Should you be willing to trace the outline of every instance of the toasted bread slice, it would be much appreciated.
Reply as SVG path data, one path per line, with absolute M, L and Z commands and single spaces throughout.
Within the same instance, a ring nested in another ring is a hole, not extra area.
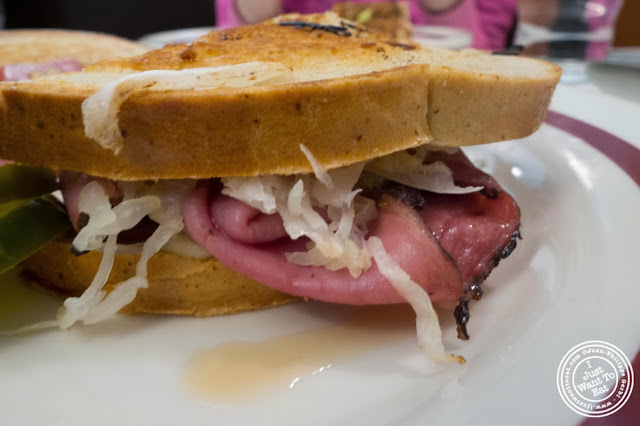
M 0 32 L 0 65 L 30 62 L 39 63 L 64 58 L 72 58 L 85 65 L 107 58 L 139 55 L 149 50 L 149 48 L 141 44 L 111 35 L 79 31 L 55 30 L 7 30 Z
M 230 270 L 213 258 L 201 259 L 182 256 L 163 251 L 152 257 L 148 264 L 149 276 L 149 287 L 139 291 L 135 299 L 122 310 L 123 313 L 143 313 L 176 314 L 203 316 L 226 314 L 249 310 L 256 310 L 280 305 L 299 300 L 299 298 L 279 292 Z M 102 253 L 95 251 L 79 256 L 72 255 L 69 240 L 51 241 L 39 251 L 21 263 L 23 276 L 33 282 L 57 293 L 68 296 L 77 296 L 83 293 L 92 281 L 101 259 Z M 121 282 L 133 276 L 139 255 L 117 254 L 106 288 L 108 293 Z
M 523 137 L 535 131 L 543 120 L 561 70 L 553 64 L 534 59 L 494 55 L 479 51 L 456 52 L 397 43 L 365 32 L 352 23 L 340 20 L 335 14 L 320 15 L 288 15 L 257 25 L 212 32 L 189 45 L 170 46 L 135 57 L 100 62 L 80 72 L 42 78 L 34 81 L 0 84 L 0 158 L 60 169 L 70 169 L 119 180 L 175 178 L 203 178 L 220 176 L 305 173 L 313 170 L 298 146 L 303 142 L 323 165 L 330 169 L 431 142 L 443 146 L 461 146 Z M 149 84 L 129 92 L 117 115 L 123 146 L 118 155 L 85 136 L 81 103 L 108 82 L 133 72 L 162 69 L 171 70 L 240 64 L 255 61 L 280 65 L 286 80 L 245 87 L 199 87 L 171 90 Z

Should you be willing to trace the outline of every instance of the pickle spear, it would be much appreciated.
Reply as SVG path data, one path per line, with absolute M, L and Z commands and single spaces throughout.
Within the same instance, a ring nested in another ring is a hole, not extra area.
M 26 201 L 52 192 L 59 188 L 54 170 L 20 165 L 13 163 L 0 166 L 0 205 L 16 202 L 21 200 Z
M 21 200 L 29 200 L 52 192 L 59 188 L 55 172 L 49 169 L 43 169 L 39 167 L 24 166 L 12 163 L 0 167 L 0 204 L 4 204 Z
M 48 194 L 58 188 L 56 176 L 52 170 L 9 163 L 0 166 L 0 273 L 10 269 L 43 246 L 46 242 L 58 236 L 70 227 L 67 215 L 60 203 Z
M 70 227 L 69 219 L 65 211 L 53 197 L 45 196 L 25 203 L 12 210 L 0 217 L 0 273 L 10 269 L 40 249 L 46 242 L 57 237 Z

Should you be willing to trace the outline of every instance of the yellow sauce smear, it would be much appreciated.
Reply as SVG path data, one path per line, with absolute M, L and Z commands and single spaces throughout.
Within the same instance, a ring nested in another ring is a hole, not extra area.
M 183 374 L 183 382 L 188 392 L 198 399 L 216 404 L 234 404 L 271 392 L 292 388 L 302 380 L 306 380 L 330 368 L 336 363 L 347 360 L 388 345 L 415 336 L 415 313 L 407 304 L 394 306 L 354 307 L 351 317 L 342 324 L 256 342 L 238 341 L 225 342 L 215 347 L 199 351 L 189 360 Z

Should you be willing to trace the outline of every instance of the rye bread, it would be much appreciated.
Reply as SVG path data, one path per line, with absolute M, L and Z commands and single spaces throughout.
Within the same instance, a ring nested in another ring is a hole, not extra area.
M 274 290 L 227 268 L 214 258 L 199 259 L 161 251 L 151 258 L 148 265 L 148 287 L 139 291 L 133 301 L 121 310 L 122 313 L 148 313 L 205 316 L 227 314 L 249 310 L 256 310 L 277 306 L 299 300 L 299 298 Z M 102 253 L 93 251 L 80 256 L 73 255 L 70 249 L 71 239 L 62 239 L 48 243 L 39 251 L 21 263 L 23 277 L 46 289 L 65 296 L 78 296 L 83 293 L 92 281 L 100 263 Z M 108 293 L 121 282 L 133 276 L 140 256 L 131 254 L 117 254 L 110 276 L 105 288 Z
M 326 168 L 334 168 L 427 143 L 449 146 L 463 146 L 523 137 L 535 131 L 542 121 L 561 72 L 557 66 L 536 59 L 498 55 L 472 50 L 458 52 L 398 43 L 359 29 L 355 24 L 340 20 L 333 14 L 319 15 L 287 15 L 258 25 L 215 31 L 189 44 L 173 45 L 135 57 L 102 61 L 80 72 L 21 82 L 0 84 L 0 158 L 57 169 L 69 169 L 120 180 L 262 175 L 269 173 L 286 174 L 311 172 L 311 166 L 298 147 L 303 142 Z M 175 70 L 246 63 L 252 61 L 278 62 L 295 75 L 297 82 L 237 88 L 226 87 L 173 90 L 142 89 L 134 91 L 122 105 L 118 117 L 125 148 L 117 155 L 84 135 L 81 103 L 105 83 L 132 72 L 159 69 Z

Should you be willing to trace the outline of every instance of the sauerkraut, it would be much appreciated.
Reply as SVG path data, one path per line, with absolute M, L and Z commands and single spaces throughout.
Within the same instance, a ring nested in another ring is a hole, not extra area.
M 415 188 L 436 193 L 453 194 L 461 194 L 479 191 L 484 187 L 460 187 L 454 184 L 452 172 L 447 165 L 440 161 L 424 164 L 431 152 L 429 148 L 423 146 L 410 151 L 402 151 L 369 161 L 364 168 L 369 172 L 399 183 Z
M 442 340 L 442 334 L 437 314 L 425 290 L 412 280 L 408 274 L 393 260 L 386 251 L 380 239 L 376 237 L 372 237 L 367 240 L 367 246 L 374 259 L 380 272 L 400 295 L 409 303 L 416 313 L 416 329 L 418 342 L 421 349 L 429 359 L 436 361 L 446 361 L 446 357 Z
M 367 238 L 367 225 L 376 219 L 378 212 L 374 200 L 361 196 L 362 189 L 356 187 L 364 170 L 421 189 L 449 193 L 463 193 L 481 189 L 472 187 L 460 188 L 453 183 L 452 173 L 444 163 L 423 165 L 428 150 L 396 153 L 367 163 L 359 163 L 329 171 L 325 170 L 309 150 L 302 144 L 301 149 L 308 158 L 315 173 L 289 176 L 268 175 L 257 177 L 235 177 L 221 178 L 224 194 L 242 201 L 266 214 L 279 214 L 290 239 L 308 238 L 307 251 L 285 254 L 290 262 L 302 265 L 322 266 L 330 270 L 347 269 L 354 278 L 372 266 L 372 257 L 380 272 L 415 311 L 418 343 L 428 358 L 437 361 L 446 360 L 438 317 L 427 294 L 387 253 L 381 240 L 376 237 Z M 171 240 L 175 246 L 192 248 L 193 242 L 180 237 L 183 226 L 182 209 L 183 200 L 195 186 L 195 180 L 164 180 L 151 184 L 140 182 L 118 182 L 124 194 L 122 202 L 113 207 L 101 184 L 93 180 L 80 193 L 78 208 L 89 216 L 88 224 L 80 230 L 73 242 L 74 248 L 79 251 L 100 249 L 104 252 L 101 263 L 92 283 L 81 296 L 67 298 L 58 313 L 57 326 L 67 328 L 79 321 L 89 324 L 101 321 L 116 313 L 134 299 L 139 289 L 147 287 L 147 262 Z M 136 226 L 146 215 L 160 225 L 142 246 L 135 276 L 119 284 L 107 295 L 104 289 L 114 262 L 118 233 Z M 34 329 L 50 326 L 49 322 L 33 326 Z M 204 253 L 200 250 L 193 253 L 199 256 Z
M 372 255 L 380 272 L 400 295 L 411 305 L 416 313 L 417 336 L 420 347 L 428 358 L 435 361 L 446 361 L 438 317 L 425 290 L 412 280 L 409 276 L 387 253 L 381 240 L 376 237 L 366 238 L 368 224 L 377 217 L 377 210 L 373 200 L 360 196 L 361 189 L 353 189 L 365 168 L 374 173 L 382 171 L 384 177 L 391 175 L 387 170 L 401 165 L 397 161 L 404 161 L 403 157 L 410 156 L 412 162 L 422 164 L 424 159 L 405 152 L 377 159 L 373 167 L 360 163 L 329 171 L 325 170 L 308 149 L 302 144 L 301 149 L 308 158 L 315 175 L 243 177 L 222 178 L 224 194 L 242 201 L 266 214 L 279 214 L 283 221 L 284 228 L 291 239 L 295 240 L 303 236 L 309 238 L 306 252 L 287 253 L 287 261 L 302 265 L 322 266 L 330 270 L 347 268 L 354 278 L 370 267 Z M 457 187 L 453 182 L 452 173 L 443 162 L 438 165 L 423 167 L 413 163 L 403 174 L 399 172 L 392 175 L 410 177 L 409 181 L 421 189 L 427 187 L 449 193 L 462 193 L 482 189 Z M 326 217 L 317 212 L 326 210 Z M 431 184 L 426 182 L 436 180 Z
M 309 240 L 306 252 L 287 253 L 287 260 L 293 263 L 310 266 L 322 266 L 330 270 L 347 268 L 352 276 L 356 277 L 371 266 L 370 256 L 364 243 L 367 223 L 374 219 L 377 212 L 372 206 L 372 202 L 358 196 L 359 190 L 353 188 L 362 172 L 364 163 L 357 163 L 350 166 L 330 171 L 325 171 L 305 146 L 301 144 L 301 149 L 308 157 L 315 174 L 284 176 L 238 177 L 222 178 L 224 186 L 222 192 L 226 195 L 238 199 L 266 214 L 279 214 L 282 219 L 285 231 L 293 241 L 306 236 Z M 319 212 L 326 212 L 327 219 Z M 353 202 L 357 198 L 362 198 L 357 202 Z
M 188 180 L 163 180 L 150 186 L 140 183 L 120 183 L 124 193 L 124 200 L 113 208 L 102 186 L 97 181 L 90 182 L 82 191 L 79 198 L 79 210 L 89 215 L 89 222 L 78 234 L 72 243 L 75 249 L 79 251 L 102 248 L 103 254 L 98 271 L 91 284 L 80 297 L 67 298 L 58 313 L 58 325 L 62 328 L 68 328 L 78 321 L 89 324 L 101 321 L 113 315 L 133 300 L 138 290 L 148 286 L 147 275 L 147 264 L 150 258 L 162 248 L 170 239 L 184 228 L 181 209 L 183 199 L 195 186 L 195 182 Z M 108 296 L 103 289 L 107 281 L 114 262 L 118 232 L 134 227 L 146 215 L 159 224 L 157 228 L 144 244 L 136 268 L 136 275 L 121 283 Z
M 215 67 L 197 68 L 178 70 L 154 70 L 127 74 L 106 84 L 96 93 L 85 100 L 82 104 L 82 111 L 85 134 L 105 148 L 112 149 L 117 155 L 123 147 L 123 140 L 118 121 L 118 113 L 121 106 L 131 94 L 141 89 L 154 90 L 195 90 L 210 89 L 220 87 L 244 87 L 272 83 L 279 83 L 292 81 L 294 75 L 280 63 L 260 62 L 251 62 L 240 64 Z

